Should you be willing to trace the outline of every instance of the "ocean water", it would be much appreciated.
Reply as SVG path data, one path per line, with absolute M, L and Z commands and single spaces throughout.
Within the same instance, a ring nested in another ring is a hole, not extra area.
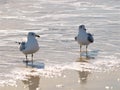
M 60 0 L 0 0 L 0 87 L 11 86 L 15 87 L 19 86 L 16 81 L 23 81 L 24 83 L 28 75 L 37 76 L 39 77 L 34 77 L 34 80 L 40 77 L 48 78 L 61 77 L 61 76 L 65 77 L 64 72 L 66 70 L 72 70 L 71 72 L 79 71 L 79 73 L 84 72 L 84 73 L 88 72 L 92 73 L 92 72 L 96 73 L 105 72 L 119 71 L 120 63 L 120 23 L 120 1 L 118 0 Z M 19 45 L 14 42 L 18 41 L 22 41 L 26 40 L 27 33 L 32 31 L 38 34 L 42 37 L 41 38 L 37 38 L 40 46 L 40 50 L 34 54 L 34 64 L 36 65 L 35 69 L 30 67 L 26 68 L 25 63 L 22 62 L 25 58 L 24 54 L 19 51 Z M 78 32 L 78 26 L 82 24 L 86 26 L 88 32 L 92 33 L 94 36 L 95 42 L 88 47 L 88 52 L 89 58 L 85 58 L 85 47 L 82 48 L 83 51 L 80 58 L 79 46 L 74 39 Z M 113 87 L 105 86 L 105 89 L 110 90 L 114 89 Z M 116 85 L 119 85 L 120 77 L 118 75 Z M 62 88 L 63 87 L 62 83 L 55 86 L 58 88 Z M 120 86 L 116 89 L 117 90 L 120 88 Z M 75 89 L 68 89 L 70 90 L 76 90 Z M 87 88 L 82 90 L 88 90 Z M 38 90 L 40 89 L 35 89 Z M 46 90 L 48 89 L 43 89 Z M 93 90 L 95 89 L 90 89 Z

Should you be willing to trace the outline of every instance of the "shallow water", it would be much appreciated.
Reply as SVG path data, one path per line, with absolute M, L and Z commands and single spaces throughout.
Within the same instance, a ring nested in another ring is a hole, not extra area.
M 21 90 L 21 88 L 26 90 L 35 90 L 35 88 L 40 89 L 46 90 L 50 89 L 72 90 L 76 90 L 80 89 L 85 90 L 107 90 L 113 90 L 111 89 L 117 90 L 120 88 L 119 84 L 120 78 L 119 72 L 120 62 L 120 39 L 119 41 L 120 33 L 120 29 L 119 31 L 120 25 L 120 0 L 105 0 L 107 1 L 101 0 L 99 1 L 95 0 L 89 1 L 91 0 L 59 0 L 61 1 L 55 0 L 4 0 L 0 0 L 0 69 L 0 86 L 1 86 L 0 90 L 5 90 L 3 89 L 9 90 L 8 88 L 14 89 Z M 37 39 L 40 45 L 40 49 L 34 56 L 34 63 L 36 66 L 36 68 L 32 68 L 30 67 L 26 68 L 25 63 L 21 62 L 26 58 L 19 50 L 19 45 L 14 42 L 26 40 L 26 34 L 31 31 L 35 32 L 42 37 Z M 78 26 L 81 24 L 85 24 L 88 32 L 94 33 L 95 42 L 89 46 L 88 51 L 89 58 L 86 58 L 85 53 L 85 47 L 82 48 L 83 51 L 80 58 L 79 46 L 74 39 L 78 32 Z M 79 83 L 82 81 L 79 74 L 82 72 L 84 74 L 81 76 L 86 76 L 89 82 L 85 81 L 84 84 Z M 35 82 L 36 81 L 37 86 L 33 84 L 32 89 L 30 89 L 28 85 L 26 87 L 26 83 Z M 90 84 L 95 82 L 96 86 Z M 96 84 L 95 81 L 100 81 Z M 103 81 L 105 83 L 98 83 Z M 98 85 L 101 84 L 101 86 Z

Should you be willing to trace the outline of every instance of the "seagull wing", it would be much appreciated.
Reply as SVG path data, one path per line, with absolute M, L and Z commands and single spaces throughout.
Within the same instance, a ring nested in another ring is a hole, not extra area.
M 25 46 L 26 43 L 25 42 L 21 42 L 20 48 L 20 52 L 21 51 L 25 50 L 26 47 Z
M 89 42 L 93 43 L 94 41 L 94 39 L 92 35 L 93 34 L 87 33 L 88 37 L 87 38 Z

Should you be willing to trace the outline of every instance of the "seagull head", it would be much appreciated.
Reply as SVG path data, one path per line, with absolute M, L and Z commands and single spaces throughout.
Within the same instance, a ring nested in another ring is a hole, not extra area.
M 86 31 L 85 25 L 80 25 L 79 28 L 80 31 L 81 29 Z
M 28 35 L 28 37 L 41 37 L 33 32 L 29 32 Z

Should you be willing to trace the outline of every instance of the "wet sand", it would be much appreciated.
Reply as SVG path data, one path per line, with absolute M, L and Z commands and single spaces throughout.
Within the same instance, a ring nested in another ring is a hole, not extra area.
M 66 70 L 62 72 L 62 76 L 60 77 L 47 78 L 38 76 L 28 76 L 28 79 L 21 81 L 17 81 L 17 86 L 10 86 L 0 87 L 0 90 L 119 90 L 120 86 L 119 87 L 120 83 L 120 75 L 119 70 L 104 72 L 94 72 L 82 71 Z
M 86 1 L 80 0 L 0 0 L 0 90 L 120 90 L 120 75 L 119 71 L 120 67 L 120 23 L 120 0 L 84 0 Z M 35 68 L 31 68 L 31 64 L 26 69 L 26 64 L 22 62 L 25 58 L 24 54 L 19 51 L 19 46 L 14 42 L 18 41 L 22 41 L 26 40 L 27 33 L 32 31 L 40 35 L 42 37 L 38 41 L 40 45 L 40 49 L 34 56 L 34 60 Z M 85 47 L 82 48 L 82 53 L 80 58 L 79 46 L 77 42 L 75 42 L 74 38 L 78 32 L 78 25 L 85 24 L 88 32 L 94 34 L 95 42 L 88 47 L 88 53 L 89 57 L 85 58 Z
M 89 70 L 85 69 L 88 67 L 83 67 L 79 70 L 69 69 L 61 70 L 61 71 L 57 73 L 58 75 L 55 74 L 53 69 L 52 74 L 53 75 L 49 75 L 50 77 L 45 76 L 47 75 L 41 76 L 38 73 L 37 75 L 37 70 L 34 66 L 34 68 L 29 67 L 27 68 L 31 74 L 26 74 L 25 79 L 21 80 L 17 80 L 16 85 L 7 85 L 3 87 L 0 87 L 0 90 L 119 90 L 120 86 L 120 75 L 119 71 L 120 69 L 117 65 L 116 67 L 110 67 L 112 68 L 108 70 L 98 71 L 94 71 L 88 68 Z M 90 58 L 80 57 L 76 62 L 81 64 L 81 65 L 85 63 L 89 63 Z

